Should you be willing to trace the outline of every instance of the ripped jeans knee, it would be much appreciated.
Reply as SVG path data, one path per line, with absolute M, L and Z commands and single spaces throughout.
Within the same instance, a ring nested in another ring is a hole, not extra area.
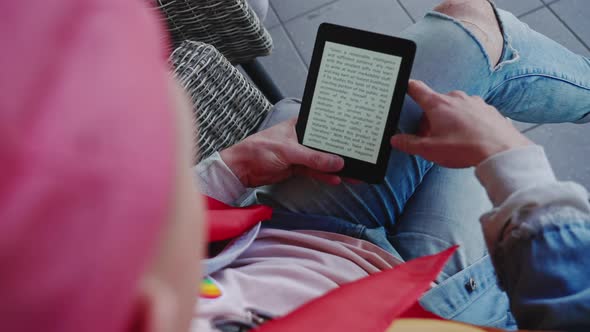
M 487 0 L 446 0 L 433 9 L 435 11 L 453 18 L 462 24 L 482 45 L 490 60 L 491 65 L 494 66 L 499 63 L 502 55 L 504 40 L 501 25 L 496 13 L 494 6 Z

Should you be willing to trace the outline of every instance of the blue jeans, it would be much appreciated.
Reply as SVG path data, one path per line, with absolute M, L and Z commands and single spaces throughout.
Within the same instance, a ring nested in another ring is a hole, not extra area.
M 498 288 L 493 268 L 487 253 L 478 219 L 491 205 L 483 189 L 474 176 L 473 169 L 455 170 L 445 169 L 415 156 L 411 156 L 394 150 L 390 156 L 388 172 L 384 183 L 379 185 L 349 184 L 333 187 L 305 178 L 296 178 L 282 184 L 258 189 L 252 199 L 275 207 L 274 219 L 265 226 L 286 229 L 311 229 L 335 232 L 371 241 L 401 259 L 406 260 L 439 252 L 455 244 L 462 246 L 438 279 L 439 285 L 424 296 L 420 301 L 424 307 L 447 318 L 482 325 L 514 329 L 515 323 L 510 313 L 506 295 Z M 590 60 L 570 52 L 558 44 L 537 33 L 509 13 L 499 10 L 498 14 L 505 40 L 503 53 L 499 65 L 492 64 L 482 45 L 461 23 L 443 14 L 431 12 L 422 20 L 401 33 L 401 37 L 414 40 L 419 45 L 412 77 L 426 82 L 440 93 L 461 90 L 480 96 L 506 116 L 519 121 L 539 123 L 556 122 L 582 122 L 590 120 Z M 416 103 L 407 97 L 400 122 L 400 131 L 414 132 L 422 113 Z M 477 290 L 465 287 L 472 279 L 477 282 Z

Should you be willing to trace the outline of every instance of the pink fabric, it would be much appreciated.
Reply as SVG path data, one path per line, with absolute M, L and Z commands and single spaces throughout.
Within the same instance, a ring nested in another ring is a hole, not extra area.
M 129 323 L 130 311 L 138 279 L 154 251 L 159 232 L 170 211 L 174 177 L 174 119 L 167 97 L 167 65 L 163 58 L 162 34 L 154 11 L 141 6 L 148 1 L 130 0 L 56 0 L 34 1 L 0 1 L 0 188 L 0 331 L 66 332 L 119 331 Z

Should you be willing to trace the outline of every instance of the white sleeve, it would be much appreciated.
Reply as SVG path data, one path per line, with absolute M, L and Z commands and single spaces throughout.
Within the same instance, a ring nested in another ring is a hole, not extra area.
M 529 218 L 534 214 L 545 211 L 547 207 L 562 207 L 584 214 L 590 213 L 589 195 L 585 188 L 572 182 L 558 182 L 541 146 L 530 146 L 511 150 L 495 155 L 479 165 L 476 170 L 476 175 L 487 191 L 488 195 L 494 206 L 492 211 L 483 215 L 480 219 L 489 250 L 493 252 L 497 243 L 501 242 L 505 235 L 522 226 L 531 231 L 539 229 L 544 218 Z
M 219 153 L 216 152 L 212 155 L 198 164 L 193 169 L 193 177 L 195 182 L 199 185 L 201 193 L 208 196 L 230 205 L 246 192 L 246 189 L 235 175 L 222 159 Z

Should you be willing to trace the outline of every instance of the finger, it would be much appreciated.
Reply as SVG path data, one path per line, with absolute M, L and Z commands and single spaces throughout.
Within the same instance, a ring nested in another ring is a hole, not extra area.
M 330 185 L 339 185 L 343 182 L 342 181 L 341 177 L 334 175 L 327 174 L 323 173 L 311 172 L 310 171 L 309 176 L 317 180 L 327 184 Z
M 294 172 L 298 175 L 302 175 L 313 178 L 324 183 L 331 185 L 338 185 L 342 183 L 342 179 L 340 176 L 332 174 L 321 173 L 302 166 L 296 167 Z
M 417 135 L 422 137 L 430 135 L 431 129 L 431 127 L 429 119 L 425 116 L 423 116 L 420 121 L 417 133 Z
M 441 95 L 432 89 L 425 83 L 421 81 L 417 80 L 411 80 L 408 89 L 408 93 L 417 104 L 425 111 L 429 111 L 434 105 L 437 99 L 441 97 Z
M 298 144 L 290 145 L 289 151 L 285 153 L 290 162 L 295 165 L 301 165 L 313 170 L 324 173 L 339 172 L 344 166 L 344 161 L 342 157 L 335 155 L 314 150 Z
M 342 180 L 347 183 L 355 185 L 361 184 L 364 182 L 356 179 L 348 178 L 343 178 Z
M 413 135 L 405 134 L 399 134 L 391 137 L 391 145 L 395 148 L 403 152 L 414 155 L 421 154 L 424 150 L 424 146 L 426 142 L 426 138 L 421 137 Z
M 449 96 L 459 98 L 465 99 L 469 97 L 464 91 L 459 90 L 455 90 L 448 93 Z

